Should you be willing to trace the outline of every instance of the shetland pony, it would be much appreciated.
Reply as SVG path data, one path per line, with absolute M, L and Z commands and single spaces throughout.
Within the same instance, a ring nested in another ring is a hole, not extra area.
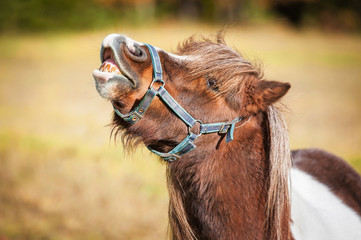
M 262 71 L 226 45 L 220 33 L 215 40 L 190 38 L 180 45 L 175 55 L 117 34 L 111 34 L 103 40 L 101 52 L 102 66 L 93 72 L 97 92 L 113 104 L 115 111 L 113 119 L 113 132 L 115 136 L 122 134 L 122 140 L 127 148 L 133 148 L 142 143 L 166 161 L 169 196 L 169 218 L 171 239 L 288 239 L 305 240 L 336 239 L 348 240 L 361 239 L 361 178 L 345 161 L 329 153 L 316 149 L 290 151 L 286 124 L 279 110 L 274 106 L 289 90 L 291 84 L 265 80 Z M 219 126 L 219 131 L 207 132 L 206 128 Z M 194 121 L 190 123 L 182 119 L 188 114 Z M 175 149 L 181 149 L 177 154 Z

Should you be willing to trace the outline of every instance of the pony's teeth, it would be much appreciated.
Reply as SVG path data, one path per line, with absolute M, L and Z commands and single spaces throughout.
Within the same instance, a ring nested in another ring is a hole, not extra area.
M 99 69 L 99 71 L 104 72 L 112 73 L 121 74 L 121 73 L 117 67 L 115 66 L 114 65 L 114 64 L 106 62 L 104 62 Z

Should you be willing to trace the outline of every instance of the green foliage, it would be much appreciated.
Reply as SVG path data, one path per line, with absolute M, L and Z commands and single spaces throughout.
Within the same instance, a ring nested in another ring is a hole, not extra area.
M 0 32 L 39 31 L 49 30 L 90 29 L 112 25 L 121 21 L 132 24 L 148 24 L 151 19 L 161 20 L 165 17 L 169 18 L 188 19 L 195 21 L 202 21 L 210 23 L 228 23 L 256 21 L 261 18 L 270 19 L 286 20 L 296 27 L 307 25 L 318 26 L 326 29 L 337 30 L 351 30 L 360 29 L 361 17 L 361 4 L 357 1 L 323 0 L 279 1 L 261 0 L 257 1 L 245 0 L 230 0 L 226 1 L 214 0 L 168 0 L 164 1 L 148 0 L 65 0 L 13 0 L 9 1 L 1 0 L 0 17 Z
M 56 29 L 75 29 L 88 28 L 101 25 L 114 20 L 115 16 L 115 12 L 108 8 L 103 7 L 93 1 L 81 0 L 26 0 L 13 0 L 11 1 L 4 1 L 1 3 L 0 14 L 0 31 L 11 31 L 9 32 L 26 31 L 51 30 Z

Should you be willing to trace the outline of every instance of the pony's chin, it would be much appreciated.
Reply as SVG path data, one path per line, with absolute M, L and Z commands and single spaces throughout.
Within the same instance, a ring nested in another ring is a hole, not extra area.
M 96 88 L 101 97 L 102 97 L 108 100 L 113 101 L 115 97 L 116 93 L 129 91 L 132 87 L 133 84 L 124 76 L 116 73 L 102 72 L 98 70 L 94 70 L 92 75 L 95 81 Z

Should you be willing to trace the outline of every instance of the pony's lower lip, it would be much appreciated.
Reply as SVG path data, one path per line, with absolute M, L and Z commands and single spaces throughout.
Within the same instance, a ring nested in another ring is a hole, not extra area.
M 97 69 L 93 71 L 92 75 L 96 82 L 100 84 L 105 85 L 111 81 L 113 85 L 115 81 L 116 82 L 124 87 L 131 87 L 135 85 L 134 81 L 121 74 L 119 74 L 112 72 L 103 72 Z
M 112 54 L 111 57 L 104 61 L 97 72 L 95 70 L 93 73 L 94 78 L 98 78 L 101 82 L 106 82 L 110 80 L 111 79 L 128 80 L 130 82 L 134 85 L 135 85 L 134 81 L 125 75 L 119 67 L 114 58 Z

